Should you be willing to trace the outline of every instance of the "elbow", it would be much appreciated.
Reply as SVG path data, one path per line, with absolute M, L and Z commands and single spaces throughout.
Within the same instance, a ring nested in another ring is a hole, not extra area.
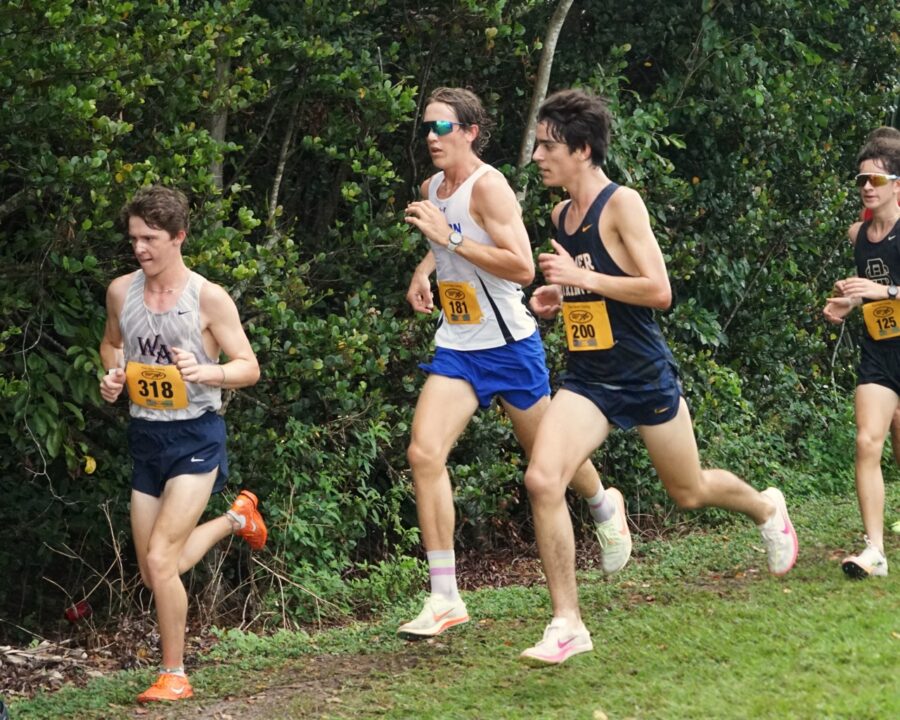
M 259 380 L 261 376 L 261 371 L 258 362 L 254 362 L 252 367 L 252 371 L 250 377 L 250 385 L 255 385 Z
M 531 285 L 534 282 L 536 274 L 535 267 L 533 262 L 522 265 L 511 279 L 524 287 Z
M 670 286 L 666 285 L 666 287 L 660 289 L 660 290 L 656 295 L 652 307 L 659 310 L 667 310 L 671 308 L 672 304 L 672 294 Z

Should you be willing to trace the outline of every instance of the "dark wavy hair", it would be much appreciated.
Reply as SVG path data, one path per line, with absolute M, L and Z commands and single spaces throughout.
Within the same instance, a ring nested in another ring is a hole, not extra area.
M 460 123 L 467 126 L 478 125 L 479 131 L 472 145 L 473 151 L 479 156 L 490 139 L 493 122 L 486 112 L 480 98 L 473 92 L 465 88 L 438 87 L 431 92 L 426 101 L 425 106 L 434 103 L 442 103 L 452 107 Z
M 127 233 L 128 222 L 131 217 L 139 217 L 150 227 L 167 231 L 170 235 L 174 236 L 182 230 L 188 232 L 190 209 L 187 197 L 180 190 L 157 185 L 151 185 L 139 189 L 128 203 L 123 206 L 119 215 L 119 223 Z
M 565 143 L 572 153 L 586 147 L 590 147 L 592 164 L 599 167 L 605 163 L 609 147 L 612 118 L 604 98 L 590 94 L 580 89 L 568 89 L 558 91 L 549 96 L 539 108 L 537 121 L 546 123 L 549 135 L 553 140 Z
M 867 140 L 857 156 L 857 165 L 866 160 L 879 160 L 889 174 L 900 175 L 900 130 L 889 126 L 882 126 L 874 130 L 868 135 Z

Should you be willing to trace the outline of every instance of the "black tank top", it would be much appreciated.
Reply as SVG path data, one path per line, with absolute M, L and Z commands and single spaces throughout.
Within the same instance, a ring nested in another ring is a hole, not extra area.
M 858 276 L 886 286 L 900 284 L 900 219 L 882 241 L 873 244 L 868 238 L 869 220 L 863 223 L 858 232 L 854 249 L 854 256 Z M 900 336 L 876 341 L 871 338 L 863 326 L 861 341 L 870 347 L 896 352 L 900 347 Z M 875 302 L 865 299 L 864 303 Z
M 628 304 L 577 288 L 563 287 L 564 301 L 579 302 L 605 300 L 614 344 L 610 349 L 569 352 L 566 376 L 585 382 L 619 385 L 645 385 L 654 383 L 659 377 L 661 366 L 667 364 L 676 365 L 650 308 Z M 570 235 L 565 231 L 565 221 L 571 202 L 566 204 L 560 213 L 557 232 L 558 241 L 576 261 L 578 265 L 603 274 L 622 277 L 629 277 L 612 259 L 599 236 L 599 220 L 606 203 L 619 186 L 611 182 L 596 197 L 576 232 Z

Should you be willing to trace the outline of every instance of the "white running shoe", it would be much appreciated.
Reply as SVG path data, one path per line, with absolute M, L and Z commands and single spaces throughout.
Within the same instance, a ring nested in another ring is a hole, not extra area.
M 776 511 L 766 522 L 758 526 L 767 550 L 769 571 L 776 576 L 785 575 L 794 565 L 798 556 L 799 546 L 797 536 L 788 514 L 783 494 L 776 488 L 771 487 L 762 492 L 775 503 Z
M 601 548 L 601 558 L 603 571 L 610 574 L 621 570 L 627 563 L 630 557 L 632 549 L 632 543 L 623 496 L 619 490 L 614 488 L 607 488 L 606 493 L 610 495 L 615 507 L 615 514 L 608 520 L 595 524 L 594 530 Z
M 842 562 L 842 569 L 848 576 L 857 579 L 862 579 L 872 576 L 886 577 L 888 573 L 888 564 L 884 553 L 872 544 L 867 535 L 865 538 L 866 548 L 857 555 L 846 557 Z
M 545 629 L 542 640 L 534 646 L 523 651 L 520 655 L 520 660 L 530 665 L 538 667 L 560 664 L 573 655 L 593 650 L 590 633 L 583 624 L 573 630 L 565 618 L 554 618 L 550 624 Z
M 466 607 L 461 598 L 451 600 L 440 594 L 431 594 L 425 601 L 423 609 L 415 619 L 403 625 L 398 629 L 397 634 L 405 639 L 413 640 L 437 636 L 445 630 L 453 626 L 467 622 L 469 618 Z

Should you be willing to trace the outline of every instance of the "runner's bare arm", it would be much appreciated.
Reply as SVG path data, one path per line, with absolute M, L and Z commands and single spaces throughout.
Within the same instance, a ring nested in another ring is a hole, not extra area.
M 416 312 L 429 313 L 433 312 L 433 297 L 429 278 L 436 268 L 434 253 L 430 250 L 416 268 L 412 276 L 406 296 L 407 301 Z
M 208 332 L 214 342 L 216 354 L 220 351 L 228 358 L 227 362 L 216 365 L 198 363 L 193 354 L 178 348 L 172 348 L 176 356 L 176 364 L 185 380 L 219 387 L 236 388 L 250 386 L 256 383 L 261 375 L 258 362 L 243 328 L 235 303 L 222 287 L 211 282 L 205 282 L 200 293 L 201 325 L 204 331 L 204 340 Z
M 125 275 L 115 279 L 108 287 L 106 297 L 107 317 L 103 337 L 101 341 L 99 352 L 104 369 L 114 371 L 105 373 L 100 382 L 100 393 L 104 400 L 110 403 L 116 402 L 124 386 L 125 378 L 124 371 L 120 370 L 124 365 L 124 341 L 121 335 L 119 319 L 130 280 L 131 275 Z
M 561 286 L 553 284 L 547 284 L 535 289 L 529 302 L 529 306 L 534 314 L 543 319 L 552 319 L 561 311 L 563 295 Z M 561 211 L 568 201 L 562 201 L 556 205 L 551 213 L 551 219 L 553 226 L 557 228 Z
M 488 233 L 495 246 L 485 245 L 465 239 L 456 251 L 457 255 L 467 260 L 477 267 L 499 277 L 524 285 L 530 284 L 534 277 L 534 265 L 527 233 L 522 220 L 519 206 L 514 194 L 503 176 L 495 172 L 488 172 L 477 180 L 473 189 L 469 211 L 475 221 Z M 407 208 L 405 220 L 416 227 L 431 241 L 444 246 L 448 245 L 451 228 L 440 210 L 429 200 L 411 203 Z

